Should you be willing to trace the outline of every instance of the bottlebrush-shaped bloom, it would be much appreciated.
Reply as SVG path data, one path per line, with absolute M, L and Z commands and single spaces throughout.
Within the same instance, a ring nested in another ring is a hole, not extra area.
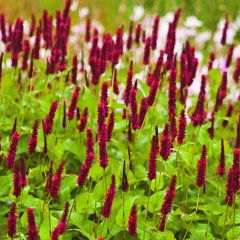
M 211 124 L 210 128 L 207 129 L 209 135 L 212 140 L 214 137 L 214 131 L 215 133 L 214 128 L 215 118 L 215 114 L 214 110 L 211 114 L 211 116 L 210 120 Z
M 206 171 L 207 155 L 207 149 L 205 143 L 202 147 L 202 151 L 200 159 L 198 161 L 197 173 L 196 184 L 198 187 L 203 187 L 205 185 L 206 181 Z
M 123 28 L 121 27 L 117 29 L 116 32 L 116 36 L 115 49 L 119 50 L 118 51 L 118 55 L 124 54 L 123 53 Z
M 48 114 L 45 118 L 44 121 L 44 130 L 46 135 L 50 134 L 52 131 L 53 127 L 53 123 L 56 111 L 58 107 L 58 103 L 57 101 L 53 101 L 51 104 L 49 113 Z
M 105 113 L 105 108 L 104 103 L 100 102 L 98 105 L 98 135 L 102 133 L 102 129 L 105 122 L 105 115 L 104 111 Z
M 117 70 L 118 69 L 114 68 L 114 72 L 113 83 L 113 91 L 117 96 L 119 94 L 119 90 L 117 76 Z
M 130 116 L 131 128 L 135 130 L 139 128 L 138 117 L 137 108 L 138 110 L 137 101 L 137 92 L 133 87 L 130 92 Z
M 89 128 L 87 129 L 87 133 L 86 148 L 86 152 L 87 154 L 91 152 L 94 153 L 94 146 L 93 133 L 91 128 Z
M 7 226 L 8 230 L 8 235 L 13 239 L 16 234 L 16 224 L 17 220 L 16 209 L 16 204 L 14 201 L 11 205 L 10 211 L 8 215 L 8 222 Z
M 227 110 L 226 117 L 230 118 L 232 115 L 234 107 L 232 103 L 230 103 Z M 222 126 L 225 127 L 228 125 L 228 120 L 224 119 L 222 123 Z
M 164 200 L 160 211 L 162 216 L 167 216 L 171 211 L 173 203 L 176 193 L 176 175 L 173 175 L 170 182 L 169 186 L 164 197 Z
M 222 78 L 220 86 L 219 86 L 217 99 L 218 103 L 217 104 L 218 106 L 222 104 L 223 100 L 227 95 L 227 72 L 224 72 Z
M 131 210 L 128 220 L 128 231 L 129 235 L 133 236 L 137 234 L 137 206 L 134 204 L 133 203 Z
M 148 179 L 151 180 L 156 179 L 157 162 L 156 161 L 157 156 L 158 152 L 158 146 L 157 137 L 154 135 L 152 138 L 150 154 L 149 153 L 148 168 Z
M 153 50 L 155 50 L 157 46 L 158 33 L 158 29 L 160 18 L 161 17 L 157 16 L 154 18 L 154 23 L 152 33 L 151 42 L 151 46 Z
M 209 58 L 208 67 L 208 71 L 210 71 L 212 69 L 214 60 L 215 60 L 215 53 L 213 52 L 211 52 Z
M 13 168 L 15 159 L 16 157 L 17 146 L 20 139 L 20 137 L 19 133 L 15 131 L 12 135 L 12 137 L 10 145 L 9 150 L 6 157 L 6 165 L 8 169 L 9 169 Z
M 168 31 L 166 44 L 165 51 L 167 54 L 167 59 L 165 65 L 165 69 L 168 70 L 171 68 L 173 59 L 174 57 L 174 51 L 176 39 L 176 30 L 174 25 L 172 24 L 174 23 L 170 23 L 169 25 L 169 29 Z
M 112 111 L 108 120 L 107 129 L 107 141 L 109 142 L 111 139 L 114 126 L 114 111 Z
M 132 88 L 133 73 L 132 66 L 132 61 L 130 64 L 130 69 L 128 71 L 127 76 L 127 80 L 126 87 L 124 91 L 123 96 L 124 103 L 128 106 L 129 102 L 130 92 Z
M 87 125 L 88 119 L 88 108 L 86 107 L 83 112 L 81 116 L 79 125 L 78 126 L 79 133 L 83 132 L 85 129 Z
M 106 124 L 104 123 L 102 127 L 101 132 L 98 133 L 98 135 L 99 141 L 98 139 L 99 149 L 100 165 L 101 167 L 105 169 L 108 165 L 108 161 L 107 144 L 107 134 L 106 129 L 107 131 L 106 127 L 107 128 Z
M 64 100 L 63 105 L 63 113 L 62 126 L 64 128 L 66 128 L 66 103 Z
M 132 37 L 133 25 L 133 21 L 131 21 L 130 24 L 128 35 L 127 41 L 127 45 L 126 46 L 128 50 L 131 48 L 132 44 Z
M 156 96 L 159 86 L 159 81 L 157 81 L 153 76 L 153 78 L 149 92 L 148 99 L 148 104 L 149 106 L 153 106 Z
M 50 193 L 51 192 L 51 188 L 53 173 L 53 161 L 50 161 L 50 165 L 48 174 L 47 175 L 47 179 L 46 183 L 45 190 Z
M 225 202 L 229 205 L 233 205 L 234 199 L 234 193 L 235 195 L 234 189 L 236 189 L 236 186 L 234 186 L 234 172 L 232 166 L 229 170 L 227 178 L 226 187 L 226 191 Z
M 238 59 L 237 57 L 235 69 L 233 74 L 233 78 L 236 83 L 240 82 L 239 81 L 240 73 L 240 56 Z
M 201 125 L 203 124 L 205 120 L 207 115 L 204 109 L 205 97 L 205 92 L 206 80 L 206 76 L 204 75 L 202 75 L 202 78 L 200 92 L 199 94 L 197 103 L 194 111 L 190 117 L 191 121 L 192 119 L 193 126 L 197 127 L 195 126 Z
M 32 154 L 36 152 L 36 148 L 38 140 L 38 131 L 39 121 L 37 120 L 35 120 L 32 130 L 32 133 L 29 139 L 28 146 L 28 150 L 29 154 Z
M 28 67 L 28 59 L 30 51 L 30 46 L 29 39 L 28 41 L 27 39 L 23 41 L 23 53 L 22 64 L 21 68 L 22 70 L 26 70 Z
M 235 47 L 234 44 L 232 44 L 229 49 L 228 52 L 226 60 L 226 68 L 227 68 L 231 65 L 232 61 L 233 54 L 234 48 Z
M 126 163 L 124 159 L 123 167 L 122 176 L 121 189 L 123 192 L 127 192 L 129 187 L 128 178 L 126 172 Z
M 77 181 L 77 184 L 81 187 L 83 187 L 85 183 L 90 169 L 93 161 L 94 159 L 94 154 L 93 152 L 89 152 L 86 157 L 86 159 L 80 169 Z
M 69 120 L 72 120 L 74 117 L 75 112 L 79 96 L 80 88 L 78 87 L 76 87 L 72 95 L 71 103 L 70 104 L 67 114 Z
M 166 215 L 162 215 L 160 221 L 159 229 L 162 233 L 164 231 L 167 217 Z
M 229 23 L 228 16 L 226 16 L 225 23 L 222 31 L 221 44 L 224 45 L 226 44 L 227 34 L 228 29 L 229 27 Z
M 110 216 L 113 202 L 115 196 L 116 190 L 116 184 L 115 175 L 112 175 L 111 179 L 111 183 L 107 191 L 107 195 L 106 193 L 104 204 L 101 210 L 101 212 L 104 218 L 108 218 Z
M 73 58 L 72 63 L 72 68 L 71 70 L 72 78 L 71 80 L 73 84 L 76 84 L 77 77 L 78 63 L 77 55 L 76 54 Z
M 177 24 L 181 14 L 182 10 L 180 7 L 179 10 L 178 8 L 174 15 L 174 18 L 172 23 L 175 29 L 177 26 Z
M 20 160 L 20 169 L 21 181 L 21 185 L 22 189 L 24 187 L 28 184 L 28 180 L 26 172 L 26 168 L 24 155 L 21 155 Z
M 171 153 L 172 143 L 170 139 L 169 132 L 169 125 L 167 124 L 165 124 L 161 139 L 161 143 L 160 154 L 162 156 L 163 160 L 165 160 L 166 161 Z
M 60 185 L 61 187 L 62 174 L 64 169 L 65 161 L 63 160 L 60 164 L 55 174 L 52 178 L 51 183 L 50 193 L 51 197 L 55 198 L 56 197 L 59 195 Z
M 100 100 L 104 105 L 104 112 L 106 118 L 108 115 L 108 82 L 103 82 L 101 88 L 101 95 Z
M 38 231 L 35 220 L 34 211 L 32 208 L 28 208 L 27 211 L 28 226 L 27 229 L 28 236 L 28 240 L 36 240 L 40 239 L 38 237 Z
M 152 38 L 148 37 L 145 42 L 144 52 L 143 59 L 143 64 L 145 65 L 149 65 L 150 59 L 151 42 L 151 39 Z
M 169 119 L 170 119 L 176 115 L 176 68 L 174 67 L 172 67 L 170 73 L 169 79 L 168 94 L 168 115 Z
M 65 205 L 63 213 L 60 220 L 57 225 L 53 231 L 55 231 L 56 228 L 58 230 L 56 231 L 60 234 L 59 235 L 65 234 L 64 233 L 67 229 L 67 221 L 69 210 L 69 202 L 66 202 Z
M 177 131 L 176 119 L 175 116 L 172 116 L 170 119 L 170 129 L 171 141 L 174 142 L 176 137 L 177 137 L 178 134 Z
M 146 114 L 148 110 L 148 99 L 147 97 L 143 97 L 141 101 L 139 115 L 138 121 L 139 123 L 139 128 L 141 128 L 145 118 Z
M 183 109 L 180 114 L 179 119 L 178 130 L 178 134 L 177 138 L 178 144 L 183 144 L 184 142 L 185 137 L 186 133 L 186 125 L 187 127 L 186 117 L 185 110 Z
M 139 22 L 136 27 L 135 34 L 135 41 L 138 45 L 140 43 L 140 39 L 142 28 L 142 26 Z
M 153 75 L 156 80 L 158 81 L 160 77 L 161 70 L 163 63 L 163 61 L 164 51 L 162 50 L 161 49 L 160 54 L 157 60 L 154 71 L 153 70 Z
M 0 17 L 0 21 L 1 35 L 1 39 L 5 44 L 7 40 L 6 29 L 5 18 L 4 14 L 1 14 Z
M 224 175 L 226 171 L 225 166 L 225 156 L 224 145 L 224 141 L 225 140 L 221 139 L 221 152 L 219 161 L 218 170 L 218 174 L 219 176 L 223 176 Z
M 85 41 L 88 42 L 90 41 L 91 35 L 91 21 L 89 17 L 86 22 L 85 31 Z
M 38 26 L 36 31 L 36 35 L 33 49 L 33 58 L 35 59 L 39 59 L 40 41 L 41 43 L 41 26 Z

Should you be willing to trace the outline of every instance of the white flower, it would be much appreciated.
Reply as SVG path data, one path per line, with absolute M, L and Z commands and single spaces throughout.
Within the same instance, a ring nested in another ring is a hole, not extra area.
M 185 22 L 185 26 L 188 27 L 193 28 L 200 27 L 202 26 L 202 22 L 199 20 L 194 16 L 191 16 L 187 17 L 187 18 Z
M 6 46 L 4 42 L 0 41 L 0 53 L 2 53 L 6 51 Z
M 138 21 L 142 18 L 144 14 L 144 10 L 143 6 L 139 5 L 138 5 L 134 7 L 133 12 L 133 16 L 132 14 L 131 18 L 133 21 Z
M 77 9 L 78 5 L 78 0 L 74 0 L 70 8 L 71 11 L 75 11 Z
M 85 7 L 84 7 L 80 9 L 79 12 L 79 17 L 82 18 L 86 17 L 89 13 L 89 8 Z

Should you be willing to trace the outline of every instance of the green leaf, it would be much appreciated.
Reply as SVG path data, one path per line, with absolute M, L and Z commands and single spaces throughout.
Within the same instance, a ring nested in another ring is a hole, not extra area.
M 95 206 L 95 201 L 93 197 L 93 194 L 88 192 L 83 192 L 85 193 L 80 193 L 76 198 L 76 210 L 80 213 L 85 213 L 92 214 L 94 212 Z

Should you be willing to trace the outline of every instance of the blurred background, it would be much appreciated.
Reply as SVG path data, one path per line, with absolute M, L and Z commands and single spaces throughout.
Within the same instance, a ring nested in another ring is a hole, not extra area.
M 116 27 L 116 26 L 129 24 L 129 18 L 135 5 L 142 5 L 147 13 L 164 15 L 166 12 L 173 11 L 180 7 L 183 8 L 183 15 L 186 16 L 194 15 L 202 21 L 207 28 L 214 30 L 220 17 L 224 17 L 227 13 L 232 20 L 239 14 L 240 6 L 240 0 L 73 0 L 81 7 L 89 7 L 91 16 L 100 21 L 105 27 L 107 31 L 113 31 Z M 52 15 L 57 10 L 63 9 L 64 4 L 64 0 L 0 0 L 0 13 L 4 12 L 7 19 L 13 21 L 18 16 L 22 16 L 30 19 L 31 13 L 34 13 L 38 18 L 44 9 L 48 9 Z M 72 14 L 73 20 L 76 23 L 79 19 L 78 13 Z

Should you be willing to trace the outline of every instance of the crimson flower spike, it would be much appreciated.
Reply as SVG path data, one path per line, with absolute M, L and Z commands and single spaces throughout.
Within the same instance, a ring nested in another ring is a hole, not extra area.
M 226 44 L 227 34 L 227 33 L 229 26 L 229 21 L 228 16 L 226 16 L 225 21 L 225 23 L 222 31 L 221 44 L 224 45 Z
M 127 192 L 129 188 L 128 178 L 126 172 L 126 163 L 124 159 L 123 167 L 122 176 L 121 189 L 123 192 Z
M 227 72 L 225 71 L 222 76 L 222 79 L 218 90 L 217 99 L 217 106 L 223 105 L 222 104 L 222 103 L 224 99 L 227 95 Z
M 13 195 L 15 195 L 15 197 L 19 197 L 21 193 L 21 175 L 19 169 L 19 167 L 16 161 L 14 164 L 13 184 L 13 189 L 14 187 Z
M 135 130 L 139 128 L 138 117 L 137 108 L 138 110 L 137 101 L 137 97 L 136 99 L 137 92 L 133 87 L 130 92 L 130 116 L 131 128 Z
M 139 124 L 139 128 L 141 128 L 145 118 L 146 114 L 148 110 L 148 101 L 147 97 L 143 97 L 141 101 L 140 107 L 139 118 L 138 120 Z
M 39 59 L 40 42 L 41 41 L 41 25 L 37 27 L 36 35 L 35 40 L 35 41 L 33 49 L 33 58 L 35 59 Z
M 64 128 L 66 128 L 66 103 L 64 100 L 63 107 L 63 113 L 62 126 Z
M 51 133 L 52 132 L 53 124 L 54 119 L 56 111 L 58 107 L 58 103 L 57 101 L 53 101 L 51 104 L 49 113 L 48 114 L 45 118 L 44 121 L 44 126 L 45 134 L 47 135 Z
M 234 199 L 234 194 L 235 194 L 234 190 L 236 187 L 234 185 L 234 172 L 232 166 L 229 170 L 227 178 L 226 187 L 226 193 L 225 200 L 226 204 L 231 205 L 233 205 Z
M 152 30 L 151 45 L 152 49 L 155 50 L 157 46 L 158 32 L 158 30 L 160 18 L 161 17 L 157 16 L 154 18 L 153 30 Z
M 147 98 L 148 98 L 148 106 L 152 106 L 154 103 L 157 93 L 159 86 L 160 82 L 159 84 L 159 81 L 152 76 L 153 78 L 149 92 L 149 94 Z
M 210 128 L 207 129 L 209 135 L 212 140 L 214 137 L 215 130 L 214 129 L 215 118 L 215 114 L 214 110 L 211 114 L 211 116 L 210 120 L 211 124 Z
M 235 47 L 234 44 L 232 44 L 229 49 L 228 52 L 226 60 L 226 68 L 227 68 L 231 65 L 232 61 L 233 54 L 234 48 Z
M 169 132 L 169 125 L 167 124 L 165 124 L 161 139 L 161 143 L 160 154 L 165 161 L 167 160 L 171 153 L 172 143 L 170 139 Z
M 215 53 L 213 52 L 211 52 L 209 58 L 208 67 L 208 71 L 210 71 L 213 67 L 213 63 L 215 59 Z
M 178 8 L 174 15 L 174 18 L 172 23 L 175 28 L 177 27 L 177 23 L 178 23 L 182 10 L 180 7 L 179 10 Z
M 44 137 L 44 145 L 42 153 L 43 157 L 47 152 L 47 138 L 45 130 L 44 120 L 42 120 L 43 135 Z
M 30 51 L 30 46 L 29 39 L 28 41 L 27 39 L 23 41 L 23 53 L 22 64 L 21 68 L 22 70 L 26 70 L 28 67 L 28 59 Z
M 148 170 L 148 179 L 151 180 L 156 179 L 156 175 L 157 165 L 156 160 L 158 152 L 158 147 L 157 136 L 154 135 L 152 138 L 150 154 L 149 153 Z
M 65 162 L 66 161 L 62 160 L 55 174 L 52 178 L 51 187 L 50 193 L 51 197 L 55 198 L 56 197 L 59 195 L 60 186 L 61 186 L 62 175 L 64 168 Z
M 137 234 L 137 206 L 134 204 L 133 203 L 131 210 L 128 220 L 128 231 L 129 235 L 133 236 Z
M 207 148 L 205 144 L 202 147 L 202 153 L 200 159 L 198 161 L 197 174 L 196 183 L 197 187 L 204 187 L 204 186 L 206 183 L 206 171 L 207 155 Z
M 164 196 L 164 200 L 162 206 L 160 210 L 161 216 L 161 221 L 159 226 L 159 230 L 162 231 L 164 231 L 164 229 L 166 221 L 167 216 L 171 211 L 173 203 L 176 193 L 176 175 L 173 175 L 170 182 L 169 187 L 168 187 L 165 195 Z
M 171 141 L 174 142 L 176 137 L 177 137 L 178 134 L 177 131 L 176 117 L 174 116 L 172 116 L 170 120 L 170 129 Z
M 8 235 L 13 239 L 16 234 L 16 224 L 17 220 L 16 209 L 16 204 L 14 201 L 11 205 L 10 211 L 8 215 L 8 226 L 7 224 L 8 230 Z
M 107 191 L 107 195 L 106 193 L 104 204 L 101 210 L 101 212 L 104 218 L 109 218 L 109 217 L 111 213 L 112 206 L 114 199 L 116 191 L 116 184 L 115 175 L 112 175 L 111 179 L 111 183 Z
M 226 117 L 230 118 L 232 115 L 232 114 L 234 107 L 232 103 L 230 103 L 227 110 Z M 228 120 L 224 119 L 226 120 L 223 120 L 222 125 L 224 127 L 226 127 L 228 124 Z
M 20 168 L 21 182 L 21 186 L 22 188 L 26 186 L 28 184 L 28 180 L 26 172 L 26 168 L 24 155 L 21 155 L 20 158 Z
M 47 175 L 47 179 L 46 183 L 45 190 L 50 193 L 51 189 L 52 180 L 53 174 L 53 161 L 50 161 L 50 165 L 48 174 Z
M 179 119 L 178 130 L 178 134 L 177 138 L 178 144 L 183 144 L 184 142 L 185 137 L 186 133 L 186 125 L 187 127 L 186 117 L 185 110 L 183 109 L 180 114 Z
M 9 169 L 13 168 L 16 156 L 16 154 L 18 143 L 20 139 L 20 137 L 19 133 L 15 131 L 12 135 L 12 137 L 8 153 L 6 159 L 6 165 L 8 169 Z
M 34 211 L 32 208 L 28 208 L 27 211 L 28 226 L 27 230 L 28 234 L 28 240 L 36 240 L 40 239 L 38 237 L 38 231 L 35 220 Z
M 32 154 L 36 152 L 36 148 L 38 140 L 38 131 L 39 121 L 37 120 L 35 120 L 32 130 L 32 133 L 29 139 L 28 146 L 28 150 L 29 154 Z
M 35 16 L 33 13 L 31 16 L 31 20 L 29 33 L 29 37 L 32 37 L 34 33 L 35 29 Z
M 93 161 L 94 159 L 94 154 L 93 152 L 89 152 L 87 155 L 85 160 L 80 169 L 77 181 L 77 184 L 80 186 L 78 187 L 83 187 L 85 183 L 90 169 Z
M 113 91 L 117 96 L 119 93 L 118 81 L 117 76 L 117 70 L 115 67 L 114 69 L 113 84 Z
M 149 65 L 150 59 L 150 52 L 151 48 L 150 50 L 151 44 L 151 39 L 152 38 L 148 37 L 145 42 L 144 52 L 143 59 L 143 64 L 145 65 Z
M 205 121 L 207 115 L 204 109 L 205 97 L 206 91 L 205 93 L 206 80 L 206 76 L 204 75 L 202 75 L 202 79 L 201 83 L 200 92 L 199 94 L 197 103 L 194 111 L 190 117 L 193 123 L 193 127 L 194 126 L 202 125 Z
M 221 152 L 219 161 L 218 170 L 218 174 L 219 176 L 223 176 L 224 175 L 226 171 L 225 166 L 225 156 L 224 145 L 224 141 L 225 140 L 221 139 Z
M 162 66 L 163 64 L 163 59 L 164 51 L 162 50 L 161 49 L 160 54 L 157 60 L 154 71 L 153 70 L 153 75 L 156 80 L 159 80 Z
M 64 233 L 67 229 L 67 221 L 69 210 L 69 202 L 66 202 L 65 205 L 63 213 L 60 220 L 55 229 L 57 228 L 58 229 L 58 233 L 61 235 L 65 234 Z
M 128 35 L 127 42 L 127 46 L 126 46 L 128 50 L 131 49 L 132 43 L 132 37 L 133 25 L 133 21 L 131 21 L 130 24 Z
M 87 133 L 86 148 L 87 154 L 91 153 L 90 152 L 94 153 L 94 144 L 93 133 L 91 128 L 89 128 L 87 129 Z
M 85 129 L 87 125 L 88 119 L 88 108 L 86 107 L 83 112 L 81 116 L 79 125 L 78 126 L 79 133 L 83 132 Z
M 141 33 L 142 29 L 142 26 L 139 22 L 136 27 L 135 34 L 135 41 L 138 45 L 140 42 Z
M 240 57 L 235 61 L 237 61 L 236 64 L 235 69 L 233 74 L 233 78 L 235 82 L 235 83 L 239 83 L 240 71 Z
M 72 95 L 71 103 L 70 104 L 67 114 L 69 120 L 71 121 L 74 117 L 77 104 L 79 96 L 80 88 L 77 86 L 74 91 Z
M 91 21 L 89 17 L 86 22 L 85 31 L 85 41 L 88 42 L 90 41 L 91 37 Z
M 176 69 L 173 65 L 171 68 L 169 79 L 168 94 L 168 115 L 169 119 L 170 119 L 176 115 L 176 73 Z
M 106 129 L 107 131 L 106 127 L 107 127 L 105 123 L 104 123 L 102 127 L 101 132 L 98 133 L 98 138 L 99 138 L 98 142 L 99 146 L 100 164 L 101 167 L 105 169 L 108 165 L 108 161 L 107 144 L 107 136 Z
M 123 94 L 123 100 L 127 107 L 129 103 L 130 92 L 132 88 L 133 82 L 133 63 L 131 60 L 130 65 L 130 67 L 127 74 L 127 78 L 126 87 Z
M 104 105 L 104 112 L 106 118 L 108 115 L 108 82 L 103 82 L 101 88 L 101 93 L 100 100 Z
M 6 29 L 5 21 L 5 17 L 4 14 L 1 14 L 0 17 L 0 21 L 1 35 L 1 39 L 5 44 L 7 42 Z
M 123 53 L 123 27 L 121 27 L 117 29 L 116 32 L 116 38 L 115 49 L 119 50 L 118 51 L 118 55 L 124 54 Z
M 112 111 L 108 120 L 107 129 L 107 141 L 109 142 L 111 139 L 114 126 L 114 118 L 115 120 L 114 115 L 114 111 Z
M 71 72 L 72 78 L 71 80 L 73 84 L 76 84 L 77 77 L 78 63 L 77 55 L 76 54 L 73 58 L 72 63 L 72 68 Z

